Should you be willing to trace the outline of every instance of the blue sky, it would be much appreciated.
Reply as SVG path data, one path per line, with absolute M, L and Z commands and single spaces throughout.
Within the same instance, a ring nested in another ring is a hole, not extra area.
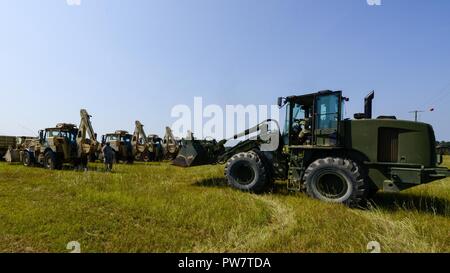
M 382 0 L 382 6 L 368 6 L 365 0 L 151 0 L 81 0 L 81 6 L 68 6 L 65 0 L 0 0 L 0 92 L 1 96 L 0 117 L 0 134 L 25 135 L 36 134 L 37 130 L 64 121 L 79 122 L 79 108 L 86 108 L 93 116 L 94 129 L 100 134 L 122 128 L 132 131 L 136 118 L 144 122 L 147 133 L 163 134 L 165 126 L 175 122 L 170 116 L 171 108 L 177 104 L 193 105 L 193 96 L 202 96 L 205 104 L 274 104 L 277 97 L 328 89 L 341 90 L 351 99 L 347 107 L 348 117 L 363 110 L 363 97 L 373 89 L 377 92 L 374 104 L 375 115 L 394 115 L 404 119 L 412 119 L 411 110 L 427 110 L 434 106 L 435 112 L 421 113 L 421 120 L 432 124 L 439 139 L 450 139 L 450 0 Z

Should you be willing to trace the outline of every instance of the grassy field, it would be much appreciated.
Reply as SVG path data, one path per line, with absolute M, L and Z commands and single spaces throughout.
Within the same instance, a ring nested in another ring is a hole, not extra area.
M 287 193 L 284 184 L 277 184 L 272 194 L 255 195 L 234 190 L 225 186 L 222 166 L 206 166 L 183 169 L 164 163 L 117 165 L 114 173 L 104 173 L 102 165 L 93 165 L 90 172 L 54 171 L 0 163 L 0 252 L 68 252 L 65 247 L 69 241 L 79 241 L 82 252 L 367 252 L 367 245 L 371 240 L 380 242 L 382 252 L 450 252 L 450 179 L 414 188 L 398 194 L 379 194 L 374 201 L 374 208 L 366 210 L 349 209 L 343 206 L 324 203 L 308 198 L 303 193 Z M 450 158 L 447 156 L 445 165 L 450 166 Z

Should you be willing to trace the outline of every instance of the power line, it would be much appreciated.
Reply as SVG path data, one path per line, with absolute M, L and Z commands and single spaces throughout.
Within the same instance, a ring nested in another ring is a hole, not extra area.
M 439 104 L 439 105 L 446 99 L 449 94 L 450 96 L 450 90 L 447 89 L 450 87 L 450 81 L 449 83 L 439 90 L 435 96 L 431 96 L 431 97 L 428 101 L 430 106 L 434 107 L 435 106 Z

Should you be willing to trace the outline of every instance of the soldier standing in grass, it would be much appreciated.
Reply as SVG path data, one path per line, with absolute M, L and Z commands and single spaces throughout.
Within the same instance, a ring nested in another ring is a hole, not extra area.
M 104 161 L 106 169 L 107 172 L 111 172 L 113 167 L 114 154 L 114 150 L 110 147 L 110 143 L 109 142 L 103 147 L 102 151 L 104 156 Z

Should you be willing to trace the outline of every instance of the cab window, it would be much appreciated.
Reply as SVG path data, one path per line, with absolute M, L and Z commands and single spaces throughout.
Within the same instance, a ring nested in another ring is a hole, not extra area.
M 129 136 L 122 136 L 121 138 L 121 142 L 127 142 L 125 143 L 131 142 L 131 137 Z
M 117 141 L 118 139 L 118 137 L 114 135 L 110 135 L 106 137 L 106 141 L 108 142 Z
M 316 126 L 317 129 L 328 129 L 337 128 L 337 124 L 339 117 L 339 96 L 332 94 L 334 95 L 322 96 L 317 98 L 316 109 L 317 113 Z

